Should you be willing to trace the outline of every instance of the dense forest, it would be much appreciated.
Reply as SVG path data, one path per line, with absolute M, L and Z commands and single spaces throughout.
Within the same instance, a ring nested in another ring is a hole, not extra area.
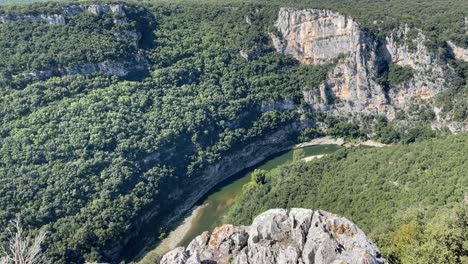
M 236 224 L 249 224 L 256 215 L 270 208 L 314 208 L 338 213 L 353 221 L 375 240 L 391 263 L 466 263 L 468 259 L 468 208 L 466 204 L 468 192 L 468 164 L 466 160 L 468 153 L 468 135 L 464 135 L 428 140 L 408 145 L 403 144 L 381 148 L 348 148 L 315 161 L 308 162 L 300 161 L 276 169 L 268 173 L 258 170 L 253 173 L 251 182 L 244 186 L 242 194 L 231 209 L 226 222 Z
M 460 121 L 466 118 L 466 64 L 454 62 L 446 51 L 445 40 L 451 40 L 464 47 L 468 46 L 462 18 L 468 16 L 465 0 L 435 1 L 346 1 L 342 0 L 326 1 L 289 2 L 187 1 L 165 1 L 125 2 L 122 14 L 106 13 L 95 15 L 86 12 L 67 17 L 65 25 L 54 25 L 39 21 L 14 20 L 0 25 L 0 231 L 18 214 L 31 234 L 41 228 L 50 234 L 43 246 L 49 260 L 55 263 L 78 263 L 86 261 L 107 261 L 129 257 L 136 252 L 128 250 L 126 256 L 114 250 L 136 242 L 128 239 L 138 234 L 151 215 L 152 228 L 148 235 L 156 237 L 163 226 L 161 222 L 192 188 L 190 183 L 223 157 L 290 124 L 307 120 L 313 123 L 322 123 L 327 129 L 310 128 L 290 135 L 291 142 L 304 141 L 326 134 L 353 139 L 372 137 L 386 143 L 422 141 L 438 135 L 428 127 L 428 118 L 421 118 L 414 129 L 400 130 L 382 117 L 374 117 L 358 122 L 311 111 L 302 100 L 302 89 L 317 89 L 324 80 L 332 63 L 318 66 L 302 65 L 292 58 L 273 51 L 268 34 L 272 30 L 279 6 L 315 7 L 332 9 L 354 16 L 370 33 L 380 37 L 393 28 L 406 23 L 421 28 L 431 37 L 430 45 L 453 66 L 459 81 L 439 99 L 448 112 L 457 111 Z M 0 16 L 20 17 L 24 15 L 56 14 L 73 4 L 87 4 L 91 1 L 24 4 L 0 6 Z M 79 69 L 102 62 L 123 68 L 124 74 L 108 74 L 104 71 L 87 71 Z M 290 102 L 303 110 L 286 109 L 266 110 L 273 102 Z M 392 68 L 393 81 L 401 80 L 409 73 Z M 241 51 L 263 54 L 257 58 L 246 60 L 240 55 Z M 371 134 L 365 122 L 377 122 Z M 245 23 L 245 14 L 251 15 L 252 23 Z M 5 241 L 7 233 L 1 232 L 0 240 Z M 451 105 L 456 100 L 461 107 Z

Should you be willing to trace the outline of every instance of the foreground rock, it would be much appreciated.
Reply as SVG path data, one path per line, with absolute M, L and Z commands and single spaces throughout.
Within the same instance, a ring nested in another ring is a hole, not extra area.
M 298 263 L 309 264 L 332 263 L 366 264 L 375 263 L 386 263 L 376 245 L 355 225 L 345 218 L 323 211 L 314 211 L 306 209 L 272 209 L 256 217 L 251 226 L 244 226 L 238 227 L 230 225 L 226 225 L 216 228 L 211 235 L 205 232 L 193 240 L 187 248 L 179 247 L 166 254 L 161 260 L 161 264 L 228 263 L 260 263 L 264 264 L 283 263 Z

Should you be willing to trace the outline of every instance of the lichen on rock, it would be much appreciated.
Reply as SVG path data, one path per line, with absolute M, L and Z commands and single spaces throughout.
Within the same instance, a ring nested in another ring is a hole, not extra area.
M 238 226 L 226 225 L 216 228 L 211 235 L 206 232 L 194 239 L 187 248 L 179 247 L 167 253 L 161 260 L 161 264 L 208 263 L 260 263 L 264 264 L 283 263 L 319 264 L 324 263 L 376 263 L 386 263 L 376 245 L 355 225 L 347 219 L 327 212 L 295 208 L 290 210 L 280 209 L 272 209 L 265 212 L 256 217 L 251 226 Z

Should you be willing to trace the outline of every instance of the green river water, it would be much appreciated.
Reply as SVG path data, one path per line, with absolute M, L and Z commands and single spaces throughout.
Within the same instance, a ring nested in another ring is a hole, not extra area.
M 234 203 L 235 199 L 242 191 L 242 186 L 250 181 L 251 173 L 256 169 L 271 170 L 281 165 L 289 163 L 293 161 L 293 150 L 291 150 L 276 156 L 257 166 L 244 171 L 233 177 L 227 181 L 221 183 L 198 203 L 202 206 L 197 214 L 192 221 L 191 227 L 178 246 L 187 246 L 190 241 L 205 231 L 212 231 L 215 227 L 223 224 L 223 220 L 228 212 L 230 206 Z M 341 147 L 337 145 L 317 145 L 303 148 L 305 155 L 305 157 L 310 156 L 328 154 L 340 149 Z

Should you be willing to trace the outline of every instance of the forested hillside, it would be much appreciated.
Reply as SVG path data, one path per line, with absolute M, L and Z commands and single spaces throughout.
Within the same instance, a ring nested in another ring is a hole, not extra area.
M 364 120 L 355 121 L 346 116 L 332 116 L 311 110 L 303 100 L 303 89 L 318 90 L 335 61 L 320 65 L 304 65 L 291 57 L 274 52 L 269 34 L 272 30 L 280 7 L 286 5 L 302 7 L 333 9 L 354 17 L 373 35 L 380 37 L 398 24 L 408 23 L 423 30 L 432 38 L 428 43 L 444 60 L 452 65 L 454 78 L 458 80 L 439 102 L 451 106 L 446 112 L 457 111 L 459 121 L 466 118 L 466 86 L 466 65 L 453 60 L 444 42 L 450 39 L 462 47 L 468 47 L 463 18 L 468 16 L 465 0 L 412 2 L 403 0 L 383 1 L 329 1 L 285 2 L 187 1 L 104 2 L 72 1 L 0 6 L 0 231 L 18 215 L 32 235 L 41 228 L 49 232 L 44 248 L 49 261 L 56 263 L 82 263 L 86 261 L 114 261 L 134 256 L 150 238 L 155 238 L 166 226 L 167 217 L 195 191 L 193 184 L 224 158 L 287 127 L 293 127 L 283 141 L 290 144 L 326 134 L 351 138 L 374 138 L 388 143 L 401 141 L 408 143 L 433 137 L 446 131 L 432 131 L 429 126 L 432 116 L 420 118 L 419 112 L 426 109 L 416 107 L 414 120 L 405 120 L 415 128 L 400 127 L 382 117 L 371 116 Z M 5 241 L 8 233 L 1 231 L 0 240 Z M 451 104 L 455 97 L 462 108 Z M 446 200 L 457 200 L 458 196 L 449 195 Z
M 249 64 L 239 56 L 239 47 L 256 42 L 259 46 L 266 41 L 260 27 L 254 28 L 250 39 L 245 37 L 248 27 L 242 20 L 249 7 L 239 10 L 208 8 L 202 5 L 189 7 L 159 5 L 150 13 L 146 8 L 127 4 L 125 11 L 142 10 L 137 18 L 153 17 L 157 24 L 151 49 L 146 49 L 140 44 L 138 51 L 153 65 L 151 73 L 140 81 L 128 81 L 100 73 L 49 78 L 45 80 L 6 80 L 2 88 L 1 167 L 1 223 L 2 227 L 19 212 L 29 228 L 42 227 L 47 229 L 51 235 L 45 249 L 52 260 L 66 263 L 109 259 L 105 252 L 126 241 L 130 232 L 137 232 L 143 215 L 150 211 L 157 216 L 184 198 L 166 199 L 176 187 L 180 193 L 208 165 L 216 162 L 223 155 L 294 120 L 297 114 L 292 111 L 259 111 L 262 103 L 283 98 L 294 99 L 300 94 L 300 86 L 318 84 L 323 77 L 326 67 L 303 66 L 288 57 L 271 53 Z M 91 62 L 117 57 L 125 59 L 117 53 L 133 51 L 109 38 L 119 26 L 113 25 L 111 16 L 98 17 L 85 14 L 75 17 L 63 27 L 18 21 L 1 26 L 1 50 L 10 54 L 2 54 L 3 74 L 7 75 L 6 71 L 36 70 L 50 65 L 60 67 L 69 63 L 79 63 L 81 59 L 67 56 L 68 52 L 82 55 L 84 61 Z M 138 27 L 137 21 L 131 20 L 125 27 Z M 47 62 L 35 68 L 34 63 L 42 58 Z M 60 38 L 66 38 L 58 45 L 52 44 Z M 48 53 L 50 47 L 56 47 L 56 51 Z M 30 40 L 28 36 L 37 36 L 37 40 Z M 25 50 L 15 52 L 12 47 Z M 22 27 L 22 31 L 12 29 Z
M 270 208 L 313 208 L 335 212 L 353 221 L 375 240 L 391 263 L 465 263 L 468 259 L 466 243 L 468 239 L 467 226 L 468 165 L 466 157 L 468 156 L 468 136 L 466 134 L 444 138 L 429 140 L 409 145 L 402 145 L 380 148 L 348 148 L 315 161 L 307 162 L 300 161 L 277 169 L 269 173 L 257 171 L 253 174 L 252 181 L 243 187 L 244 192 L 233 207 L 226 222 L 236 224 L 248 224 L 258 214 Z

